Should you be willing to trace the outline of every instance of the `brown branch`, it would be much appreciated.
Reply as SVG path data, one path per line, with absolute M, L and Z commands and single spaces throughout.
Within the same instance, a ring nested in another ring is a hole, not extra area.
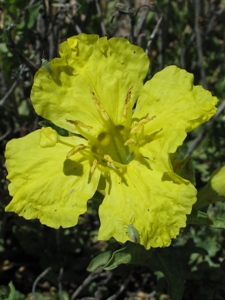
M 161 23 L 163 19 L 163 15 L 161 15 L 161 16 L 157 22 L 157 23 L 151 35 L 150 36 L 150 37 L 147 44 L 146 51 L 145 51 L 148 56 L 149 54 L 152 42 L 156 34 L 159 29 Z
M 79 295 L 83 288 L 89 284 L 89 283 L 98 278 L 102 275 L 100 273 L 101 271 L 102 270 L 97 270 L 97 271 L 90 273 L 88 276 L 83 282 L 72 295 L 71 298 L 71 300 L 75 300 L 78 295 Z
M 205 89 L 208 89 L 208 83 L 207 85 L 206 74 L 203 59 L 203 52 L 202 41 L 201 32 L 199 26 L 200 8 L 200 2 L 199 0 L 195 0 L 194 2 L 195 6 L 195 33 L 196 37 L 197 49 L 199 64 L 201 76 L 202 84 Z
M 120 287 L 116 293 L 105 300 L 116 300 L 119 296 L 120 295 L 121 295 L 127 286 L 130 281 L 130 276 L 128 276 L 128 277 Z
M 141 11 L 140 16 L 139 18 L 138 18 L 136 27 L 134 31 L 134 36 L 136 40 L 143 27 L 146 19 L 150 10 L 151 10 L 151 7 L 148 5 L 143 5 L 141 6 L 137 9 L 136 15 L 138 13 L 141 8 L 145 8 Z
M 99 0 L 95 0 L 95 3 L 98 15 L 99 15 L 100 20 L 100 24 L 102 32 L 102 34 L 103 36 L 107 36 L 107 31 L 103 20 L 102 11 L 100 5 Z
M 3 106 L 5 102 L 16 87 L 19 80 L 20 75 L 21 75 L 25 68 L 24 64 L 23 66 L 21 66 L 17 79 L 14 81 L 10 88 L 7 92 L 1 100 L 0 98 L 0 106 Z
M 36 287 L 39 281 L 53 268 L 51 267 L 49 267 L 45 269 L 35 280 L 32 287 L 32 292 L 33 300 L 36 300 Z
M 7 42 L 7 46 L 14 52 L 16 52 L 26 65 L 27 65 L 31 68 L 34 73 L 38 70 L 38 66 L 37 66 L 18 49 L 16 44 L 14 42 L 12 38 L 11 33 L 12 29 L 17 25 L 15 23 L 11 23 L 6 29 Z

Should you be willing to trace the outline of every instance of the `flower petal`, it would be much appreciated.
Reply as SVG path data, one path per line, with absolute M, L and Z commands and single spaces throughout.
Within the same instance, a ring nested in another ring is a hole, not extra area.
M 145 117 L 147 115 L 156 117 L 152 121 L 145 125 L 145 133 L 143 139 L 147 142 L 141 146 L 151 151 L 152 147 L 150 134 L 154 134 L 154 141 L 158 140 L 158 143 L 162 145 L 166 144 L 170 146 L 165 149 L 169 153 L 174 153 L 179 145 L 181 145 L 186 135 L 185 133 L 194 129 L 198 126 L 207 121 L 215 114 L 216 110 L 215 106 L 218 101 L 217 98 L 212 96 L 211 93 L 200 86 L 193 86 L 193 75 L 175 66 L 169 66 L 158 73 L 149 81 L 145 84 L 137 103 L 136 109 L 133 116 L 134 119 L 139 119 Z M 179 134 L 175 134 L 178 129 Z
M 20 139 L 13 139 L 7 144 L 6 151 L 6 165 L 8 172 L 8 178 L 11 182 L 9 185 L 9 190 L 14 199 L 6 206 L 6 211 L 12 211 L 27 219 L 39 218 L 40 222 L 54 228 L 65 227 L 70 227 L 77 224 L 79 215 L 86 211 L 86 203 L 95 193 L 100 177 L 100 172 L 96 169 L 90 179 L 90 163 L 79 153 L 66 159 L 67 154 L 71 148 L 70 144 L 75 144 L 84 143 L 84 139 L 73 137 L 58 137 L 58 141 L 54 146 L 46 147 L 46 143 L 42 148 L 39 144 L 43 139 L 40 135 L 41 130 L 38 130 Z
M 74 125 L 67 122 L 66 120 L 76 120 L 81 121 L 85 124 L 91 126 L 97 132 L 105 126 L 104 110 L 115 124 L 123 124 L 127 121 L 123 114 L 124 110 L 124 106 L 131 90 L 131 96 L 129 109 L 131 114 L 132 106 L 138 97 L 149 66 L 148 58 L 141 48 L 133 45 L 123 38 L 113 38 L 109 40 L 105 37 L 99 38 L 95 35 L 80 34 L 69 39 L 60 45 L 60 52 L 61 58 L 58 58 L 49 63 L 52 71 L 50 74 L 43 66 L 36 74 L 31 94 L 31 98 L 37 113 L 45 118 L 50 120 L 57 125 L 70 131 L 74 131 Z
M 196 199 L 196 191 L 193 185 L 189 182 L 184 180 L 174 173 L 162 173 L 149 170 L 137 161 L 132 161 L 127 168 L 127 172 L 121 175 L 115 172 L 111 172 L 106 179 L 107 183 L 106 190 L 106 195 L 103 202 L 100 207 L 99 213 L 101 224 L 98 239 L 103 240 L 113 237 L 117 240 L 123 243 L 127 240 L 133 240 L 138 233 L 140 242 L 147 250 L 151 247 L 162 247 L 169 246 L 172 238 L 175 238 L 179 233 L 180 228 L 186 226 L 186 215 L 191 212 L 192 206 Z M 114 226 L 111 225 L 114 221 Z

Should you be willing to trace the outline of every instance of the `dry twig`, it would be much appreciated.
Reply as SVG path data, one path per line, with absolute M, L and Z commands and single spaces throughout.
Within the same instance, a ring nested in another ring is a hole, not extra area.
M 206 123 L 202 131 L 194 140 L 191 146 L 187 152 L 185 156 L 185 158 L 190 156 L 193 152 L 198 146 L 204 138 L 208 132 L 210 127 L 214 124 L 218 116 L 222 113 L 225 108 L 225 100 L 224 100 L 219 107 L 216 114 L 212 117 L 210 121 Z
M 35 280 L 32 287 L 32 292 L 33 300 L 36 300 L 36 287 L 39 281 L 53 268 L 51 267 L 49 267 L 45 269 Z

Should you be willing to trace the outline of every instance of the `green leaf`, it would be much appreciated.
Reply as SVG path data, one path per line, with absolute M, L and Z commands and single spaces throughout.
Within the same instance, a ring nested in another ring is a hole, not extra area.
M 103 253 L 102 253 L 94 258 L 92 260 L 88 266 L 87 269 L 87 271 L 92 272 L 105 265 L 109 260 L 112 254 L 112 251 L 107 251 Z
M 215 218 L 214 220 L 210 219 L 207 213 L 193 209 L 191 214 L 187 217 L 187 224 L 200 225 L 205 225 L 215 229 L 225 229 L 225 219 L 220 217 L 221 218 Z
M 105 264 L 103 268 L 106 270 L 110 270 L 114 269 L 120 265 L 121 264 L 142 264 L 149 256 L 150 255 L 150 251 L 145 249 L 143 246 L 136 243 L 129 243 L 127 246 L 114 252 L 111 257 L 107 264 Z
M 0 285 L 0 300 L 5 300 L 9 299 L 10 289 L 10 288 L 11 287 L 7 286 Z
M 22 29 L 26 27 L 26 28 L 31 29 L 33 28 L 36 23 L 37 19 L 37 17 L 41 8 L 44 7 L 41 5 L 29 5 L 25 8 L 24 15 L 24 19 L 17 27 L 18 29 Z
M 38 124 L 43 127 L 50 127 L 54 129 L 59 135 L 64 136 L 69 136 L 69 132 L 66 130 L 60 127 L 59 127 L 50 121 L 48 120 L 42 120 L 44 121 L 40 121 Z
M 0 43 L 0 52 L 3 53 L 8 53 L 9 51 L 8 47 L 7 47 L 6 43 Z
M 10 295 L 9 293 L 8 298 L 5 299 L 9 300 L 24 300 L 25 296 L 16 290 L 12 282 L 10 282 L 9 285 L 10 291 Z
M 183 296 L 185 279 L 185 275 L 184 273 L 185 267 L 184 258 L 182 253 L 179 248 L 175 248 L 169 247 L 170 248 L 159 249 L 155 249 L 148 261 L 148 264 L 150 268 L 156 271 L 161 271 L 166 278 L 168 284 L 168 288 L 169 294 L 171 299 L 176 300 L 182 300 Z
M 29 29 L 33 28 L 36 23 L 37 19 L 37 17 L 41 8 L 44 6 L 40 5 L 29 5 L 27 8 L 29 15 L 29 19 L 27 24 L 27 28 Z
M 36 293 L 36 300 L 58 300 L 62 298 L 64 300 L 69 300 L 69 297 L 67 293 L 63 291 L 60 296 L 58 293 L 57 293 L 53 295 L 49 294 L 45 295 L 46 294 Z
M 225 229 L 225 219 L 221 218 L 215 218 L 217 219 L 213 220 L 213 224 L 211 226 L 212 228 L 217 229 Z
M 205 225 L 209 226 L 213 224 L 213 221 L 209 218 L 208 214 L 198 210 L 193 209 L 190 215 L 187 216 L 187 224 L 200 225 Z
M 18 108 L 18 112 L 20 116 L 29 116 L 30 112 L 30 110 L 28 104 L 26 100 L 22 100 Z

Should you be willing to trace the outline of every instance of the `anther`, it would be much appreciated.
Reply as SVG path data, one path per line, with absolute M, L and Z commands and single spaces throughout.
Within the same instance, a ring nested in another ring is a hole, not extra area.
M 130 105 L 131 93 L 133 86 L 132 86 L 128 89 L 126 97 L 123 111 L 123 115 L 126 119 L 127 116 L 127 113 Z
M 81 144 L 77 146 L 71 150 L 69 152 L 66 156 L 66 158 L 68 158 L 80 151 L 86 149 L 86 148 L 90 148 L 90 146 L 87 146 L 83 144 Z
M 83 127 L 88 129 L 92 129 L 94 127 L 84 124 L 83 122 L 76 120 L 70 120 L 66 119 L 66 121 L 70 123 L 76 125 L 74 126 Z
M 95 159 L 92 164 L 91 168 L 90 172 L 91 170 L 91 174 L 93 174 L 95 170 L 98 163 L 98 161 L 99 160 Z
M 104 155 L 104 158 L 107 162 L 107 166 L 113 169 L 116 169 L 116 167 L 115 167 L 113 159 L 108 155 L 106 155 L 108 154 Z
M 126 146 L 132 144 L 136 144 L 136 140 L 132 139 L 128 139 L 124 144 L 124 146 Z
M 93 99 L 97 108 L 101 114 L 104 120 L 108 121 L 109 119 L 109 117 L 102 104 L 93 91 L 89 85 L 89 89 L 91 93 Z
M 130 133 L 133 134 L 137 133 L 137 131 L 141 130 L 145 124 L 154 119 L 156 116 L 152 116 L 154 117 L 147 117 L 138 122 L 131 130 Z

